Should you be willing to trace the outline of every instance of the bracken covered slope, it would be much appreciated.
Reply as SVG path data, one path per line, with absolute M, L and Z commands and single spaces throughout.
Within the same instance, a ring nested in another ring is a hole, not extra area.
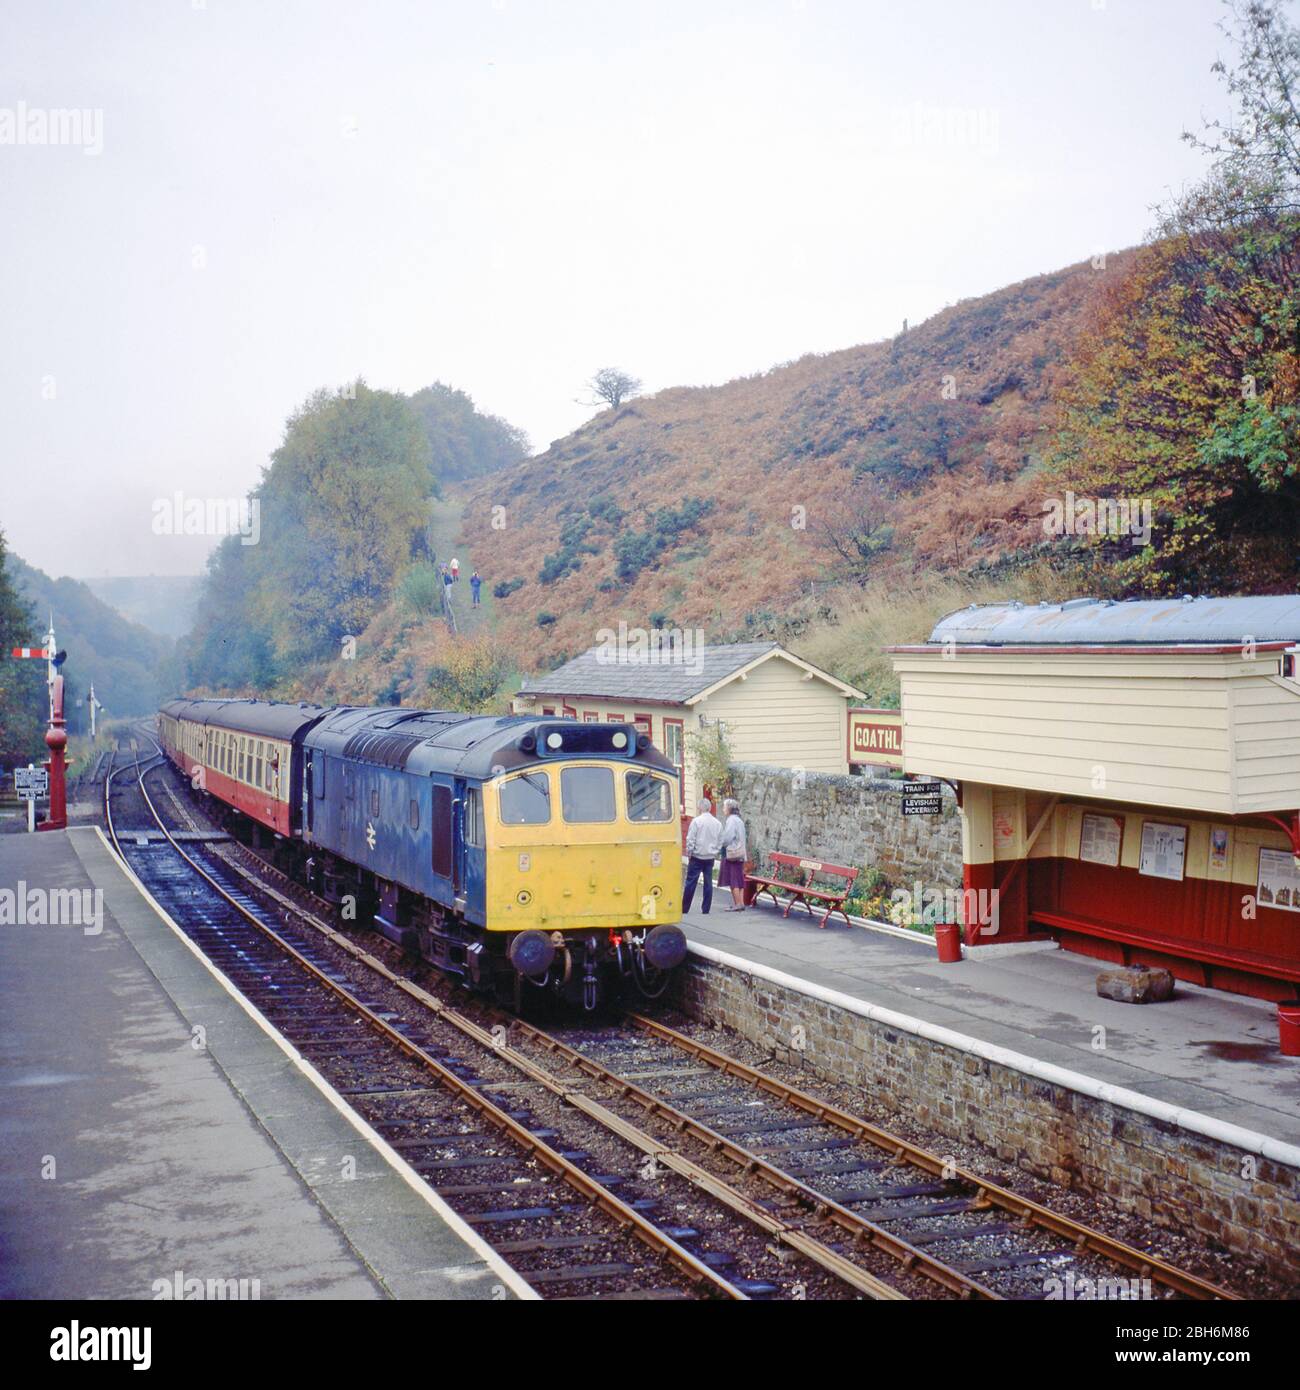
M 1111 256 L 1102 269 L 1084 263 L 957 304 L 894 339 L 804 359 L 717 387 L 669 389 L 605 411 L 542 454 L 468 489 L 462 541 L 488 585 L 522 581 L 495 609 L 500 632 L 537 667 L 592 644 L 597 629 L 622 618 L 635 625 L 669 622 L 703 627 L 720 639 L 770 630 L 770 617 L 807 604 L 817 585 L 844 576 L 834 542 L 875 527 L 873 573 L 970 570 L 1041 540 L 1040 454 L 1051 444 L 1053 385 L 1102 283 L 1123 272 L 1126 256 Z

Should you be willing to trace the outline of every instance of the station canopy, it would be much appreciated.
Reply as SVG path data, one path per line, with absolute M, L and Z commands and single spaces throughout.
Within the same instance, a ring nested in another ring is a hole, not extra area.
M 1062 603 L 973 605 L 945 616 L 935 627 L 928 640 L 933 644 L 953 642 L 963 645 L 1010 646 L 1100 646 L 1237 645 L 1246 641 L 1300 643 L 1300 595 L 1285 595 L 1218 598 L 1204 597 L 1121 601 L 1081 598 Z

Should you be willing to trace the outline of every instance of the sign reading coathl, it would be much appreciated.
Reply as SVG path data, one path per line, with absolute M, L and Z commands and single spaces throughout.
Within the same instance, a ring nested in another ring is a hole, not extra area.
M 851 708 L 848 712 L 848 739 L 847 758 L 850 765 L 872 765 L 901 768 L 903 764 L 902 715 L 900 711 L 869 708 Z

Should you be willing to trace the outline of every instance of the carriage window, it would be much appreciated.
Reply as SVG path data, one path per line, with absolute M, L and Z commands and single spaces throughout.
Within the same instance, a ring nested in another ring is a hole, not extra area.
M 626 773 L 625 784 L 628 820 L 634 822 L 666 822 L 670 820 L 672 810 L 671 785 L 665 778 L 638 771 L 630 771 Z
M 606 767 L 568 767 L 561 771 L 562 811 L 564 820 L 571 823 L 609 822 L 615 820 L 615 804 L 613 771 Z
M 485 844 L 485 829 L 482 793 L 477 787 L 467 788 L 465 819 L 465 839 L 468 846 L 481 847 Z
M 521 774 L 502 783 L 499 792 L 499 814 L 502 824 L 510 825 L 547 823 L 550 818 L 550 794 L 549 779 L 544 772 Z
M 262 740 L 256 740 L 255 745 L 255 774 L 252 780 L 255 786 L 261 787 L 263 783 L 264 753 L 264 746 Z
M 380 794 L 378 788 L 372 788 L 370 792 L 369 802 L 370 806 L 370 813 L 372 817 L 378 817 L 380 809 Z

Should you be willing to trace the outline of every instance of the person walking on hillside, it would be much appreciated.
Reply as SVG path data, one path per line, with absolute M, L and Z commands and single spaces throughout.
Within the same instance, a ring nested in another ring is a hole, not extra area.
M 730 888 L 733 901 L 726 911 L 745 911 L 744 899 L 747 847 L 745 825 L 739 813 L 738 801 L 728 798 L 724 803 L 725 820 L 722 831 L 721 846 L 723 860 L 718 879 L 718 887 Z
M 470 578 L 470 583 L 472 594 L 472 606 L 476 607 L 480 605 L 480 593 L 482 581 L 480 576 L 475 569 Z
M 450 562 L 450 571 L 453 582 L 458 581 L 459 575 L 459 562 L 457 558 L 453 557 Z
M 721 848 L 722 826 L 712 813 L 712 803 L 706 798 L 700 798 L 697 807 L 697 814 L 688 827 L 686 842 L 687 865 L 682 903 L 683 916 L 690 911 L 696 885 L 702 879 L 702 913 L 706 915 L 710 912 L 713 890 L 713 867 Z

